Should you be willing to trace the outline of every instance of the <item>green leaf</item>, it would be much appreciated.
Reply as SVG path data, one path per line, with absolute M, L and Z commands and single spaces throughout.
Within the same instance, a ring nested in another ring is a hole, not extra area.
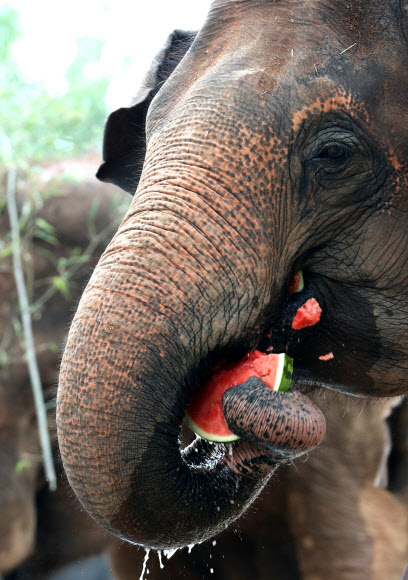
M 35 221 L 36 228 L 34 234 L 35 238 L 40 239 L 51 245 L 55 246 L 59 243 L 54 226 L 42 218 L 38 216 Z
M 42 218 L 38 216 L 35 220 L 37 227 L 51 234 L 55 234 L 55 230 L 54 226 Z
M 32 466 L 32 462 L 28 459 L 22 459 L 18 461 L 15 466 L 15 471 L 17 474 L 21 474 L 25 468 L 29 468 Z
M 3 259 L 13 254 L 13 248 L 11 244 L 8 245 L 5 245 L 4 247 L 0 249 L 0 259 Z
M 13 316 L 11 320 L 14 332 L 17 338 L 21 339 L 23 338 L 23 334 L 22 325 L 20 320 L 17 316 Z
M 66 268 L 68 264 L 68 259 L 65 257 L 60 257 L 58 260 L 58 266 L 57 264 L 58 271 L 64 271 Z
M 69 298 L 70 297 L 69 288 L 67 281 L 63 278 L 59 276 L 55 276 L 52 278 L 52 282 L 55 288 L 56 288 L 63 294 L 65 298 Z
M 59 243 L 58 239 L 54 236 L 43 230 L 37 230 L 35 233 L 35 238 L 40 239 L 49 244 L 53 246 L 57 246 Z

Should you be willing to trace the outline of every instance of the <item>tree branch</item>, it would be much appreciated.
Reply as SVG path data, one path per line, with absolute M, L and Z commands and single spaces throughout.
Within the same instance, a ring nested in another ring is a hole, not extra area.
M 45 475 L 48 481 L 50 490 L 54 491 L 57 486 L 46 413 L 40 376 L 36 357 L 29 304 L 23 272 L 16 196 L 16 169 L 9 169 L 7 183 L 7 205 L 11 231 L 13 256 L 13 270 L 17 289 L 23 329 L 27 363 L 35 404 Z

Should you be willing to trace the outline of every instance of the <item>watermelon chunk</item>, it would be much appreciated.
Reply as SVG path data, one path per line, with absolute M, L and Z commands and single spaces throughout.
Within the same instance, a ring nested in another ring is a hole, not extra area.
M 256 350 L 246 354 L 244 358 L 237 364 L 231 364 L 218 368 L 206 384 L 197 392 L 188 405 L 186 413 L 186 422 L 193 431 L 202 437 L 211 441 L 224 442 L 236 440 L 240 438 L 231 432 L 224 417 L 222 406 L 222 398 L 225 391 L 229 388 L 243 383 L 251 377 L 255 376 L 261 379 L 267 387 L 273 390 L 287 391 L 289 389 L 293 368 L 293 361 L 289 356 L 283 353 L 277 354 L 264 354 Z
M 319 360 L 326 361 L 330 360 L 334 358 L 334 356 L 333 352 L 330 352 L 324 355 L 318 356 Z
M 292 329 L 299 330 L 306 327 L 315 325 L 318 321 L 319 322 L 322 310 L 319 305 L 319 304 L 315 298 L 310 298 L 298 309 L 292 323 Z

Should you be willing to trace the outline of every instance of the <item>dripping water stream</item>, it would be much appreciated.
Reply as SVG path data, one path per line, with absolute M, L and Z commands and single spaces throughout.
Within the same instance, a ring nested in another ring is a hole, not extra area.
M 150 549 L 146 549 L 146 551 L 145 558 L 144 558 L 142 571 L 139 580 L 144 580 L 144 575 L 146 570 L 148 558 L 149 558 Z

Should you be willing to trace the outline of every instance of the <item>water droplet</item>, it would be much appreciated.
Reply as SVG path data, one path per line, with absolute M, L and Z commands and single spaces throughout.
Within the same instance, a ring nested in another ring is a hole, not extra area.
M 162 555 L 161 550 L 158 550 L 157 552 L 158 556 L 160 569 L 163 569 L 164 567 L 163 563 L 162 562 Z
M 188 553 L 190 554 L 192 549 L 195 545 L 196 544 L 191 544 L 189 545 L 188 546 Z
M 149 557 L 150 549 L 146 549 L 145 559 L 144 557 L 142 572 L 140 577 L 139 580 L 143 580 L 144 574 L 146 569 L 147 563 Z
M 215 546 L 216 546 L 216 542 L 217 544 L 216 540 L 213 540 L 212 545 Z
M 177 548 L 173 548 L 175 549 L 171 549 L 165 550 L 163 551 L 164 555 L 169 559 L 174 555 L 177 550 Z
M 212 574 L 214 573 L 214 569 L 212 567 L 210 570 L 211 575 Z

